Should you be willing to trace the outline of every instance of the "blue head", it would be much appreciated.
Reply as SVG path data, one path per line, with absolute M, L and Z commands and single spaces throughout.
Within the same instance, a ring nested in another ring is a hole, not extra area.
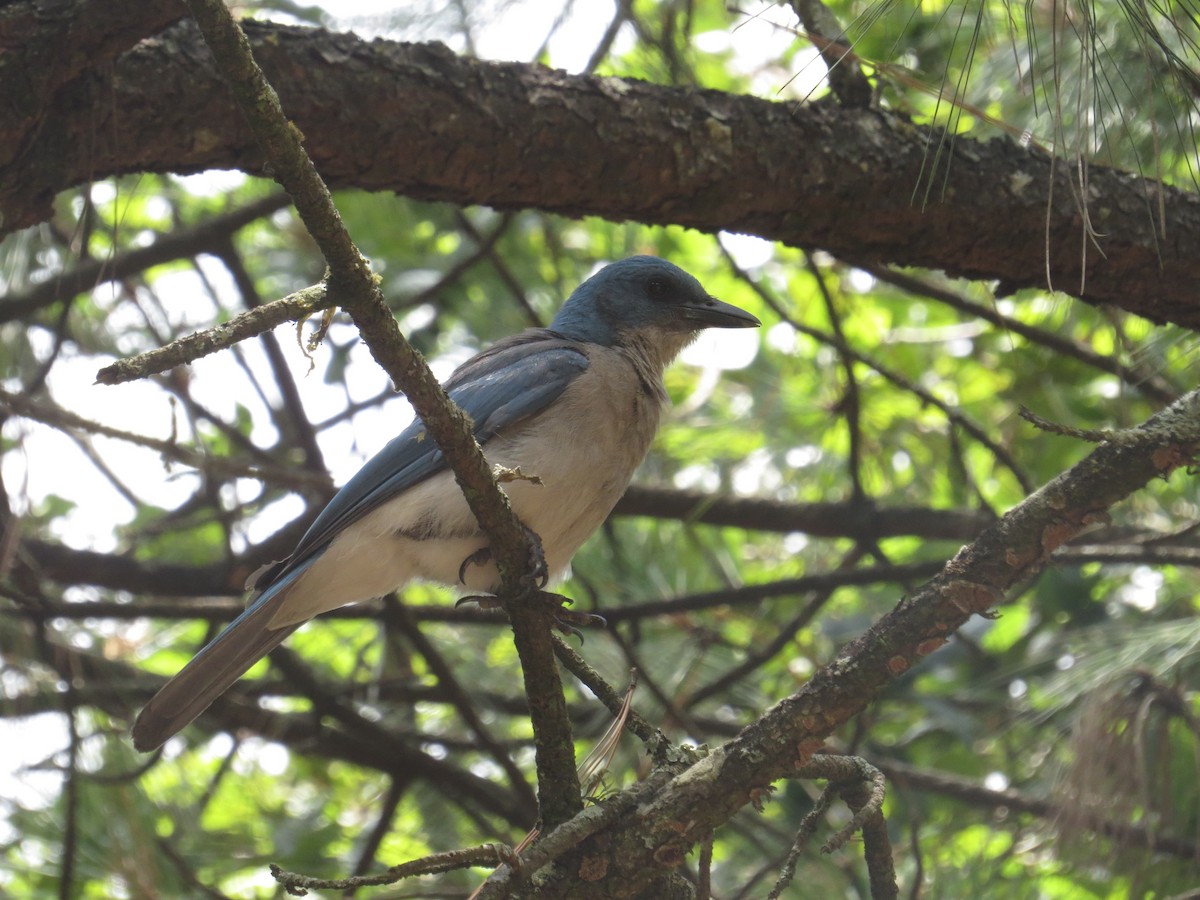
M 756 327 L 761 324 L 755 316 L 710 296 L 693 276 L 667 261 L 652 256 L 634 256 L 608 265 L 582 284 L 573 292 L 550 325 L 550 329 L 570 338 L 610 346 L 629 344 L 634 337 L 669 342 L 676 350 L 706 327 Z

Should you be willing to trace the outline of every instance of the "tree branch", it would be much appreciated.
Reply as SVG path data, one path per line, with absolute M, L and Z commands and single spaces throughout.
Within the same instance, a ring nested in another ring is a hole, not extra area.
M 113 363 L 100 369 L 96 375 L 96 384 L 116 385 L 162 373 L 231 347 L 243 340 L 265 333 L 285 322 L 302 320 L 314 312 L 329 308 L 335 301 L 329 295 L 325 283 L 308 287 L 287 296 L 241 313 L 229 321 L 178 339 L 164 346 Z
M 829 70 L 828 78 L 833 92 L 843 106 L 851 108 L 864 108 L 869 104 L 872 93 L 872 86 L 864 73 L 846 32 L 830 9 L 820 0 L 791 0 L 790 4 L 800 20 L 809 39 L 817 49 Z
M 424 360 L 401 333 L 368 264 L 345 230 L 328 190 L 304 148 L 300 131 L 284 116 L 278 97 L 255 61 L 247 39 L 221 0 L 186 0 L 277 179 L 292 198 L 301 218 L 329 265 L 328 290 L 349 313 L 375 359 L 405 393 L 449 465 L 485 535 L 503 582 L 503 594 L 509 602 L 515 641 L 522 663 L 536 742 L 540 810 L 549 828 L 569 819 L 581 806 L 570 725 L 551 643 L 551 619 L 548 611 L 525 585 L 534 556 L 530 534 L 516 518 L 476 440 L 472 420 L 450 400 Z
M 894 263 L 941 268 L 953 274 L 1001 280 L 1005 289 L 1045 285 L 1048 271 L 1057 290 L 1080 291 L 1082 223 L 1070 185 L 1071 168 L 1004 138 L 983 142 L 957 136 L 948 172 L 936 173 L 945 190 L 922 206 L 912 201 L 913 189 L 927 178 L 927 130 L 887 112 L 771 102 L 712 91 L 671 89 L 635 81 L 569 75 L 533 65 L 487 63 L 460 58 L 438 45 L 410 45 L 293 27 L 246 23 L 259 60 L 282 92 L 284 106 L 330 185 L 392 191 L 421 199 L 689 226 L 705 231 L 737 230 L 798 246 L 825 249 L 858 264 Z M 217 167 L 263 172 L 264 158 L 232 111 L 227 95 L 193 28 L 180 24 L 118 58 L 111 72 L 98 68 L 61 89 L 34 120 L 0 108 L 0 133 L 24 150 L 0 173 L 0 204 L 5 232 L 45 219 L 52 194 L 95 177 L 133 171 L 188 172 Z M 1195 286 L 1200 277 L 1200 197 L 1093 164 L 1087 175 L 1091 218 L 1103 223 L 1102 253 L 1088 254 L 1085 301 L 1111 303 L 1159 322 L 1200 325 Z M 1172 233 L 1161 235 L 1147 210 L 1160 202 Z M 110 92 L 111 103 L 95 103 L 98 90 Z M 46 64 L 31 56 L 24 61 L 35 70 Z
M 1003 810 L 1010 814 L 1024 813 L 1052 822 L 1061 818 L 1067 811 L 1059 804 L 1042 796 L 1012 788 L 998 789 L 989 788 L 974 780 L 941 772 L 924 770 L 897 760 L 872 759 L 872 763 L 882 771 L 894 787 L 909 788 L 948 797 L 960 803 L 995 812 Z M 1162 829 L 1133 823 L 1111 820 L 1100 824 L 1094 830 L 1124 846 L 1137 846 L 1159 853 L 1172 855 L 1182 860 L 1196 860 L 1197 844 L 1193 836 L 1183 837 L 1164 833 Z
M 635 485 L 628 489 L 614 510 L 616 514 L 680 520 L 684 522 L 776 532 L 800 532 L 819 537 L 853 537 L 859 540 L 873 540 L 904 535 L 919 535 L 927 539 L 966 540 L 974 537 L 995 518 L 985 510 L 957 510 L 840 502 L 790 503 L 769 498 L 725 496 L 687 490 Z
M 225 245 L 233 233 L 243 227 L 290 205 L 289 197 L 281 193 L 275 193 L 249 203 L 242 207 L 211 217 L 192 227 L 182 227 L 161 235 L 151 244 L 122 251 L 109 258 L 84 260 L 77 265 L 29 288 L 24 292 L 7 294 L 0 302 L 0 324 L 25 317 L 37 309 L 95 288 L 105 281 L 120 280 L 167 262 L 208 252 Z
M 539 897 L 570 896 L 572 900 L 616 896 L 617 889 L 633 896 L 653 879 L 682 862 L 689 850 L 711 830 L 723 824 L 759 790 L 807 763 L 827 735 L 863 710 L 894 679 L 904 674 L 915 662 L 935 651 L 973 615 L 984 614 L 1010 590 L 1039 573 L 1059 546 L 1105 516 L 1105 509 L 1156 479 L 1191 463 L 1200 446 L 1200 393 L 1190 393 L 1137 428 L 1122 433 L 1034 493 L 957 554 L 938 575 L 903 600 L 864 634 L 847 645 L 834 662 L 820 670 L 801 690 L 783 700 L 729 742 L 713 750 L 674 779 L 652 800 L 641 803 L 636 816 L 627 816 L 601 836 L 602 843 L 584 845 L 582 853 L 603 852 L 607 865 L 603 881 L 573 883 L 569 893 L 541 891 Z

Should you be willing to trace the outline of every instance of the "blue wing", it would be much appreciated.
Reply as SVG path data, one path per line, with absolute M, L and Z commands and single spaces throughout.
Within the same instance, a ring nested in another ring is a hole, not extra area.
M 417 420 L 375 455 L 331 500 L 302 538 L 293 555 L 267 569 L 256 579 L 257 599 L 162 688 L 140 712 L 132 731 L 135 746 L 144 752 L 159 746 L 202 712 L 260 658 L 279 644 L 298 627 L 297 623 L 273 629 L 270 623 L 288 596 L 287 588 L 313 564 L 331 541 L 342 530 L 369 511 L 446 467 L 444 457 Z M 451 398 L 472 417 L 476 439 L 483 444 L 501 430 L 537 414 L 560 396 L 570 383 L 588 368 L 588 358 L 581 347 L 547 330 L 532 330 L 500 343 L 461 366 L 445 384 Z
M 484 444 L 501 430 L 541 412 L 564 392 L 567 386 L 588 368 L 588 358 L 580 346 L 543 329 L 534 329 L 501 342 L 461 366 L 444 385 L 452 399 L 473 419 L 475 439 Z M 343 486 L 313 522 L 289 558 L 263 571 L 253 586 L 260 592 L 283 579 L 318 555 L 341 530 L 400 493 L 446 468 L 444 457 L 418 418 L 384 447 Z

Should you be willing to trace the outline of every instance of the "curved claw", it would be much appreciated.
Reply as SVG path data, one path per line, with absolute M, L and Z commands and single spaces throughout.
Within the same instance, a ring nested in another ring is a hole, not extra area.
M 574 603 L 571 598 L 558 594 L 543 591 L 539 594 L 544 600 L 558 608 L 553 611 L 555 627 L 565 635 L 578 637 L 582 645 L 584 638 L 581 628 L 596 627 L 607 628 L 607 622 L 602 616 L 566 609 L 564 605 Z
M 577 627 L 560 621 L 555 621 L 555 628 L 562 634 L 567 637 L 573 637 L 578 638 L 580 647 L 584 646 L 585 640 L 585 636 L 583 631 Z
M 454 605 L 456 609 L 468 604 L 476 604 L 482 609 L 493 609 L 502 606 L 500 599 L 492 595 L 467 595 L 456 600 Z
M 458 573 L 458 577 L 459 583 L 465 585 L 465 576 L 468 566 L 473 565 L 483 565 L 490 561 L 492 557 L 490 547 L 484 546 L 466 557 L 461 564 Z
M 607 627 L 607 622 L 602 616 L 585 613 L 577 613 L 564 610 L 559 611 L 563 614 L 555 618 L 555 627 L 564 635 L 578 638 L 581 646 L 585 643 L 585 634 L 581 627 Z
M 529 590 L 543 591 L 549 581 L 549 571 L 541 539 L 536 532 L 523 525 L 530 545 L 529 569 L 522 579 L 524 586 Z M 484 546 L 472 553 L 463 560 L 458 571 L 458 583 L 465 585 L 465 578 L 468 567 L 474 565 L 484 565 L 492 561 L 493 557 L 490 547 Z

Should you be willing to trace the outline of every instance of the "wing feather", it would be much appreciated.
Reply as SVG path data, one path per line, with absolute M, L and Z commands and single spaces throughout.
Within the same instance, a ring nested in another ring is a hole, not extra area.
M 253 585 L 259 593 L 245 611 L 166 684 L 141 711 L 133 727 L 133 742 L 140 751 L 154 749 L 200 714 L 262 656 L 281 643 L 298 627 L 298 623 L 272 628 L 271 621 L 288 598 L 288 588 L 315 562 L 328 544 L 345 527 L 407 489 L 447 467 L 442 454 L 425 432 L 422 422 L 416 421 L 385 446 L 338 492 L 304 535 L 295 552 L 287 559 L 264 570 Z M 589 365 L 585 351 L 551 332 L 534 330 L 505 341 L 465 363 L 446 384 L 451 398 L 473 418 L 475 438 L 484 444 L 502 430 L 536 415 L 554 401 Z
M 518 424 L 545 409 L 588 367 L 588 357 L 579 345 L 542 329 L 533 329 L 501 342 L 463 364 L 445 384 L 450 397 L 473 419 L 475 437 L 482 446 L 501 430 Z M 336 494 L 303 536 L 290 557 L 262 572 L 253 587 L 261 592 L 319 554 L 341 530 L 395 496 L 446 468 L 444 457 L 418 418 L 370 459 Z

